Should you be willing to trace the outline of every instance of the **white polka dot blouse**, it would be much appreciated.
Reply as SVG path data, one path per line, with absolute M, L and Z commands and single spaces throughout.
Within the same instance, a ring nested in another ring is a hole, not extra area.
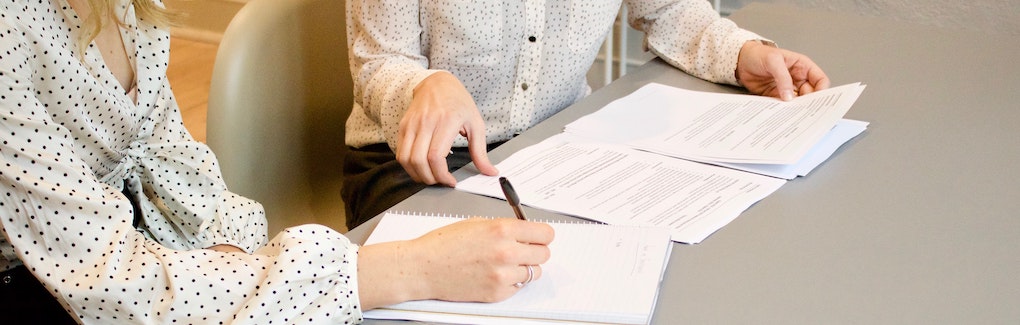
M 313 225 L 290 228 L 267 242 L 265 214 L 260 204 L 226 191 L 214 154 L 204 144 L 194 141 L 184 126 L 165 74 L 169 56 L 169 33 L 137 18 L 129 0 L 122 0 L 114 12 L 125 19 L 121 35 L 138 77 L 134 101 L 107 68 L 94 44 L 79 54 L 76 42 L 82 22 L 65 0 L 10 0 L 0 3 L 0 215 L 4 237 L 0 237 L 0 272 L 25 265 L 74 316 L 84 323 L 111 324 L 116 323 L 243 324 L 320 323 L 339 324 L 360 322 L 362 318 L 357 295 L 356 261 L 357 247 L 329 228 Z M 223 244 L 239 247 L 247 253 L 223 253 L 203 248 Z

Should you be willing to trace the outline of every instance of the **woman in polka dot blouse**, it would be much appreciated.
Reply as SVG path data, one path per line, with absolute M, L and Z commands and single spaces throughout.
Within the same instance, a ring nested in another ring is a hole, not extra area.
M 413 299 L 439 299 L 465 301 L 498 301 L 518 291 L 516 284 L 529 276 L 528 266 L 546 262 L 553 233 L 548 225 L 508 219 L 463 221 L 410 241 L 358 247 L 333 230 L 315 224 L 290 228 L 269 240 L 261 205 L 225 190 L 214 154 L 187 133 L 165 76 L 169 50 L 168 15 L 157 0 L 10 0 L 0 3 L 0 222 L 0 304 L 6 316 L 29 324 L 90 323 L 181 323 L 186 324 L 359 323 L 362 310 Z M 534 276 L 541 277 L 541 267 L 534 267 Z
M 487 158 L 486 150 L 517 135 L 591 93 L 585 77 L 619 11 L 622 1 L 628 8 L 630 26 L 645 32 L 648 49 L 677 68 L 708 81 L 744 86 L 752 93 L 787 99 L 829 86 L 829 81 L 821 69 L 806 56 L 774 47 L 773 43 L 722 18 L 703 0 L 419 0 L 347 0 L 347 31 L 355 89 L 355 105 L 346 127 L 347 145 L 353 147 L 346 159 L 343 198 L 347 206 L 347 225 L 353 228 L 429 184 L 456 185 L 456 180 L 450 172 L 472 161 L 482 174 L 493 175 L 499 173 Z

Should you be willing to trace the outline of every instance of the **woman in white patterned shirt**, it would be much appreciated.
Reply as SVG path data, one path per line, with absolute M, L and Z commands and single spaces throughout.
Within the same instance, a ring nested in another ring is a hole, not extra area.
M 346 205 L 348 227 L 352 228 L 431 183 L 454 187 L 456 180 L 450 172 L 472 161 L 482 174 L 493 175 L 499 173 L 485 155 L 490 148 L 512 138 L 591 93 L 585 77 L 623 3 L 627 6 L 630 25 L 645 33 L 645 45 L 660 58 L 686 72 L 709 81 L 746 87 L 751 93 L 787 99 L 830 86 L 825 73 L 806 56 L 778 48 L 769 41 L 724 19 L 704 0 L 500 0 L 461 1 L 347 0 L 347 31 L 355 90 L 355 105 L 346 126 L 347 144 L 351 149 L 345 157 L 343 198 Z
M 0 306 L 25 323 L 69 323 L 359 323 L 362 310 L 413 299 L 492 301 L 504 299 L 519 290 L 514 284 L 528 277 L 527 266 L 546 262 L 553 233 L 548 225 L 514 220 L 467 220 L 410 241 L 358 247 L 336 232 L 323 226 L 309 225 L 290 228 L 268 241 L 262 206 L 226 190 L 215 157 L 204 144 L 194 141 L 184 127 L 165 74 L 169 52 L 168 15 L 157 0 L 9 0 L 0 4 L 0 220 L 4 236 L 0 240 Z

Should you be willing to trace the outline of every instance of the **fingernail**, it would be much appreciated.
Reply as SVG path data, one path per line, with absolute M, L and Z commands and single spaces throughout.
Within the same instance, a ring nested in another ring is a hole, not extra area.
M 786 101 L 792 100 L 794 98 L 794 94 L 793 91 L 789 90 L 785 90 L 787 91 L 783 91 L 781 95 L 781 98 Z

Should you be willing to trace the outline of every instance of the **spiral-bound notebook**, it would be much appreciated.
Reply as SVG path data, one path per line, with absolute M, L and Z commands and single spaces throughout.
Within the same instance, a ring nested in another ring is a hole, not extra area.
M 548 262 L 542 265 L 543 271 L 542 277 L 531 283 L 509 299 L 495 303 L 469 303 L 428 300 L 406 302 L 366 312 L 364 317 L 375 319 L 398 319 L 470 324 L 500 324 L 580 322 L 595 323 L 645 324 L 650 322 L 657 298 L 659 286 L 668 261 L 672 246 L 668 230 L 661 228 L 605 225 L 601 224 L 550 222 L 556 233 L 554 241 L 549 245 L 552 255 Z M 387 212 L 367 240 L 366 244 L 416 238 L 431 230 L 464 219 L 457 216 L 440 216 L 409 213 Z

